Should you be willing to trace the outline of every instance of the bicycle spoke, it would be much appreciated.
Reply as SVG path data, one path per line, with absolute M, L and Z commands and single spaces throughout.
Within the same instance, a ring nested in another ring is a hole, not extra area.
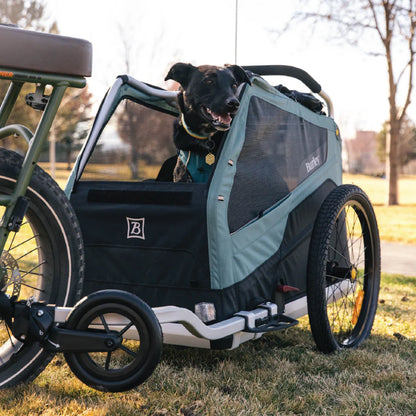
M 22 280 L 27 274 L 32 274 L 33 270 L 34 270 L 38 268 L 42 265 L 46 263 L 46 261 L 44 261 L 38 264 L 38 265 L 34 267 L 30 270 L 21 276 Z
M 9 252 L 16 249 L 16 248 L 20 247 L 25 244 L 38 237 L 40 235 L 36 234 L 29 238 L 12 247 L 12 243 L 11 243 L 8 250 Z M 16 235 L 16 232 L 15 235 L 13 237 L 12 241 L 13 242 Z
M 43 273 L 34 272 L 32 268 L 32 271 L 27 271 L 19 268 L 19 272 L 24 274 L 25 275 L 29 274 L 37 276 L 43 276 Z M 4 270 L 10 271 L 11 272 L 16 269 L 9 267 L 4 267 Z M 38 267 L 37 265 L 35 268 Z
M 46 293 L 46 290 L 38 288 L 34 286 L 32 286 L 24 282 L 19 283 L 21 284 L 21 285 L 26 287 L 37 291 L 42 293 Z
M 33 248 L 33 249 L 29 251 L 24 253 L 21 257 L 16 258 L 15 260 L 18 261 L 29 255 L 34 252 L 39 250 L 39 247 L 37 247 Z
M 333 250 L 334 253 L 338 255 L 342 258 L 348 263 L 346 264 L 351 264 L 350 260 L 334 247 L 332 246 L 329 247 Z

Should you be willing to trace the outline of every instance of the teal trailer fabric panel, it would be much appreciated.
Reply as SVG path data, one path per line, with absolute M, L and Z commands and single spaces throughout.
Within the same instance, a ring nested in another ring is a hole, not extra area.
M 261 78 L 254 77 L 251 85 L 247 87 L 241 99 L 240 108 L 224 143 L 210 186 L 207 203 L 207 218 L 211 289 L 224 289 L 241 281 L 273 255 L 279 248 L 284 234 L 289 213 L 328 179 L 337 184 L 341 184 L 342 176 L 341 153 L 341 142 L 336 124 L 331 118 L 316 114 L 283 95 Z M 229 220 L 230 200 L 237 173 L 239 160 L 246 138 L 246 131 L 249 115 L 249 108 L 254 96 L 298 118 L 301 125 L 307 123 L 325 129 L 327 143 L 325 159 L 315 163 L 312 157 L 307 170 L 312 172 L 306 176 L 302 171 L 300 177 L 307 176 L 294 186 L 290 186 L 288 194 L 267 209 L 262 210 L 261 216 L 253 219 L 234 231 L 230 232 Z

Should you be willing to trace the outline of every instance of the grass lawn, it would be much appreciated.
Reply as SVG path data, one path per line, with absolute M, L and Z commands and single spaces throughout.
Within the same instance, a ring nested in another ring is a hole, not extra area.
M 273 333 L 243 345 L 233 351 L 209 351 L 193 349 L 179 349 L 166 345 L 161 362 L 149 380 L 137 388 L 126 393 L 108 394 L 98 392 L 85 386 L 72 375 L 62 355 L 58 355 L 42 374 L 31 384 L 0 392 L 0 414 L 21 416 L 36 415 L 83 415 L 96 416 L 107 415 L 128 416 L 135 415 L 170 416 L 222 415 L 227 416 L 296 415 L 414 415 L 416 411 L 416 302 L 416 278 L 383 275 L 379 307 L 372 336 L 358 349 L 327 356 L 317 352 L 311 336 L 307 319 L 303 318 L 300 325 L 282 332 Z
M 385 206 L 385 202 L 387 193 L 387 183 L 385 179 L 372 177 L 361 175 L 354 175 L 344 174 L 343 183 L 353 183 L 362 188 L 368 195 L 373 204 L 379 226 L 380 236 L 381 240 L 412 244 L 416 244 L 416 177 L 412 176 L 402 177 L 399 181 L 399 206 Z

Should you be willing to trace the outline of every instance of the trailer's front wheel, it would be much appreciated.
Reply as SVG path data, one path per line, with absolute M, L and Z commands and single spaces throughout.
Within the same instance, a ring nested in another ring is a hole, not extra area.
M 352 185 L 342 185 L 332 191 L 321 206 L 314 226 L 309 253 L 307 288 L 308 310 L 312 334 L 319 349 L 324 352 L 332 352 L 339 349 L 356 347 L 368 337 L 371 331 L 377 307 L 380 279 L 380 245 L 376 218 L 369 199 L 361 189 Z
M 151 308 L 144 302 L 136 296 L 128 292 L 113 290 L 103 290 L 92 294 L 82 300 L 76 305 L 67 319 L 66 328 L 78 330 L 110 333 L 120 338 L 121 342 L 118 348 L 113 351 L 105 352 L 65 353 L 65 357 L 70 368 L 79 379 L 88 385 L 98 390 L 114 392 L 128 390 L 142 383 L 151 375 L 159 361 L 162 349 L 162 334 L 159 322 Z

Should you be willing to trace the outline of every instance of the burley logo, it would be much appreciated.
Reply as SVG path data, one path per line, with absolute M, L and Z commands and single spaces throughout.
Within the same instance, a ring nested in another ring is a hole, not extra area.
M 127 239 L 133 238 L 137 238 L 145 240 L 144 228 L 145 222 L 145 218 L 134 218 L 126 217 L 127 223 Z
M 309 162 L 305 162 L 307 173 L 311 173 L 310 172 L 321 164 L 319 156 L 314 157 L 313 155 Z

